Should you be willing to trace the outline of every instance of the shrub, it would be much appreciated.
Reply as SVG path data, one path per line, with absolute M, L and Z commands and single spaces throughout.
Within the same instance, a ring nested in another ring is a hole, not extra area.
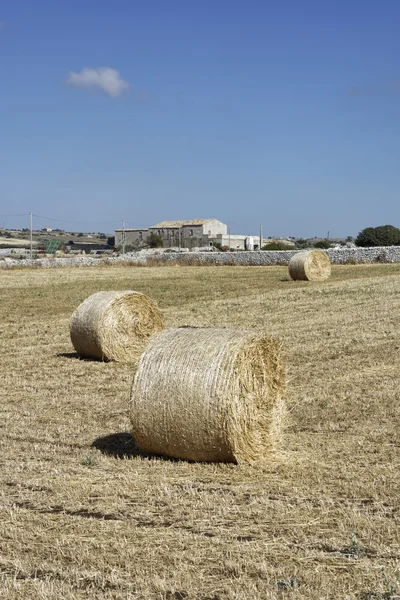
M 314 247 L 320 249 L 328 249 L 332 247 L 331 243 L 326 239 L 318 241 L 314 245 Z
M 159 235 L 153 232 L 151 232 L 149 236 L 147 238 L 147 242 L 150 248 L 157 248 L 164 247 L 164 242 L 163 238 Z
M 124 248 L 125 253 L 128 252 L 130 252 L 134 250 L 133 246 L 129 244 L 125 244 L 125 246 L 124 246 L 121 244 L 115 247 L 115 249 L 119 252 L 121 253 L 123 250 Z
M 377 256 L 376 255 L 375 262 L 381 263 L 385 263 L 389 262 L 387 252 L 383 250 Z
M 261 250 L 266 251 L 278 251 L 291 249 L 293 248 L 288 248 L 288 246 L 284 244 L 277 242 L 272 242 L 274 243 L 269 243 L 265 245 L 261 248 Z
M 308 240 L 301 238 L 296 241 L 296 248 L 301 249 L 306 249 L 312 247 L 312 243 Z
M 212 242 L 212 246 L 217 249 L 217 250 L 222 251 L 222 246 L 220 242 Z
M 371 227 L 366 228 L 359 233 L 355 241 L 356 245 L 362 247 L 387 246 L 400 245 L 400 229 L 397 228 L 391 225 L 383 225 L 385 226 Z

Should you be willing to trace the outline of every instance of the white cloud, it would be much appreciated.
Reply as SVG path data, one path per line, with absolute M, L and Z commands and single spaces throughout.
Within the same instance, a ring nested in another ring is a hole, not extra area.
M 117 97 L 122 94 L 123 91 L 130 87 L 130 84 L 122 79 L 118 71 L 112 68 L 107 67 L 91 68 L 86 67 L 78 73 L 74 72 L 70 72 L 66 80 L 66 84 L 74 87 L 88 89 L 94 87 L 98 87 L 100 88 L 111 97 Z

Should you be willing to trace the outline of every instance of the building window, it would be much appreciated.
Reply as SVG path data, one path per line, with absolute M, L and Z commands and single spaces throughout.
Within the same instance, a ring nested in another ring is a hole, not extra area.
M 208 235 L 211 235 L 211 230 L 208 230 Z
M 193 236 L 193 229 L 190 229 L 189 232 L 189 236 Z
M 142 240 L 143 238 L 143 233 L 141 232 L 139 232 L 139 240 Z

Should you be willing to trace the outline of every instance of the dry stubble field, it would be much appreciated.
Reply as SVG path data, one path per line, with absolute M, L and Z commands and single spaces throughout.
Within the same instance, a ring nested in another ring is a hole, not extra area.
M 287 268 L 191 267 L 134 268 L 127 267 L 0 271 L 1 416 L 0 423 L 0 599 L 101 599 L 217 600 L 228 599 L 337 599 L 386 600 L 400 594 L 399 465 L 400 265 L 334 267 L 331 280 L 320 284 L 288 281 Z M 73 309 L 90 294 L 101 289 L 137 289 L 155 298 L 165 313 L 168 326 L 190 325 L 264 329 L 285 341 L 288 362 L 290 421 L 286 432 L 283 455 L 261 469 L 235 465 L 197 464 L 139 456 L 129 435 L 128 402 L 132 366 L 77 360 L 69 340 L 68 322 Z

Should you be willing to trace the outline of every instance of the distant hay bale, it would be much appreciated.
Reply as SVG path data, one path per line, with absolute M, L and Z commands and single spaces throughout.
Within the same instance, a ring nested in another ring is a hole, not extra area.
M 103 360 L 111 360 L 125 362 L 133 362 L 138 360 L 151 335 L 163 329 L 163 320 L 162 315 L 155 302 L 144 294 L 129 290 L 127 291 L 103 291 L 95 293 L 82 302 L 73 314 L 70 323 L 70 333 L 72 342 L 77 353 L 84 357 L 88 357 Z
M 252 463 L 260 461 L 279 446 L 285 413 L 285 404 L 282 396 L 285 386 L 285 370 L 281 343 L 264 334 L 240 330 L 182 328 L 165 330 L 154 336 L 141 357 L 132 388 L 131 397 L 131 410 L 132 432 L 138 447 L 148 453 L 198 461 L 246 462 Z
M 331 264 L 329 258 L 326 253 L 320 250 L 309 250 L 300 252 L 291 257 L 289 264 L 289 274 L 293 280 L 323 281 L 329 278 L 331 273 Z

